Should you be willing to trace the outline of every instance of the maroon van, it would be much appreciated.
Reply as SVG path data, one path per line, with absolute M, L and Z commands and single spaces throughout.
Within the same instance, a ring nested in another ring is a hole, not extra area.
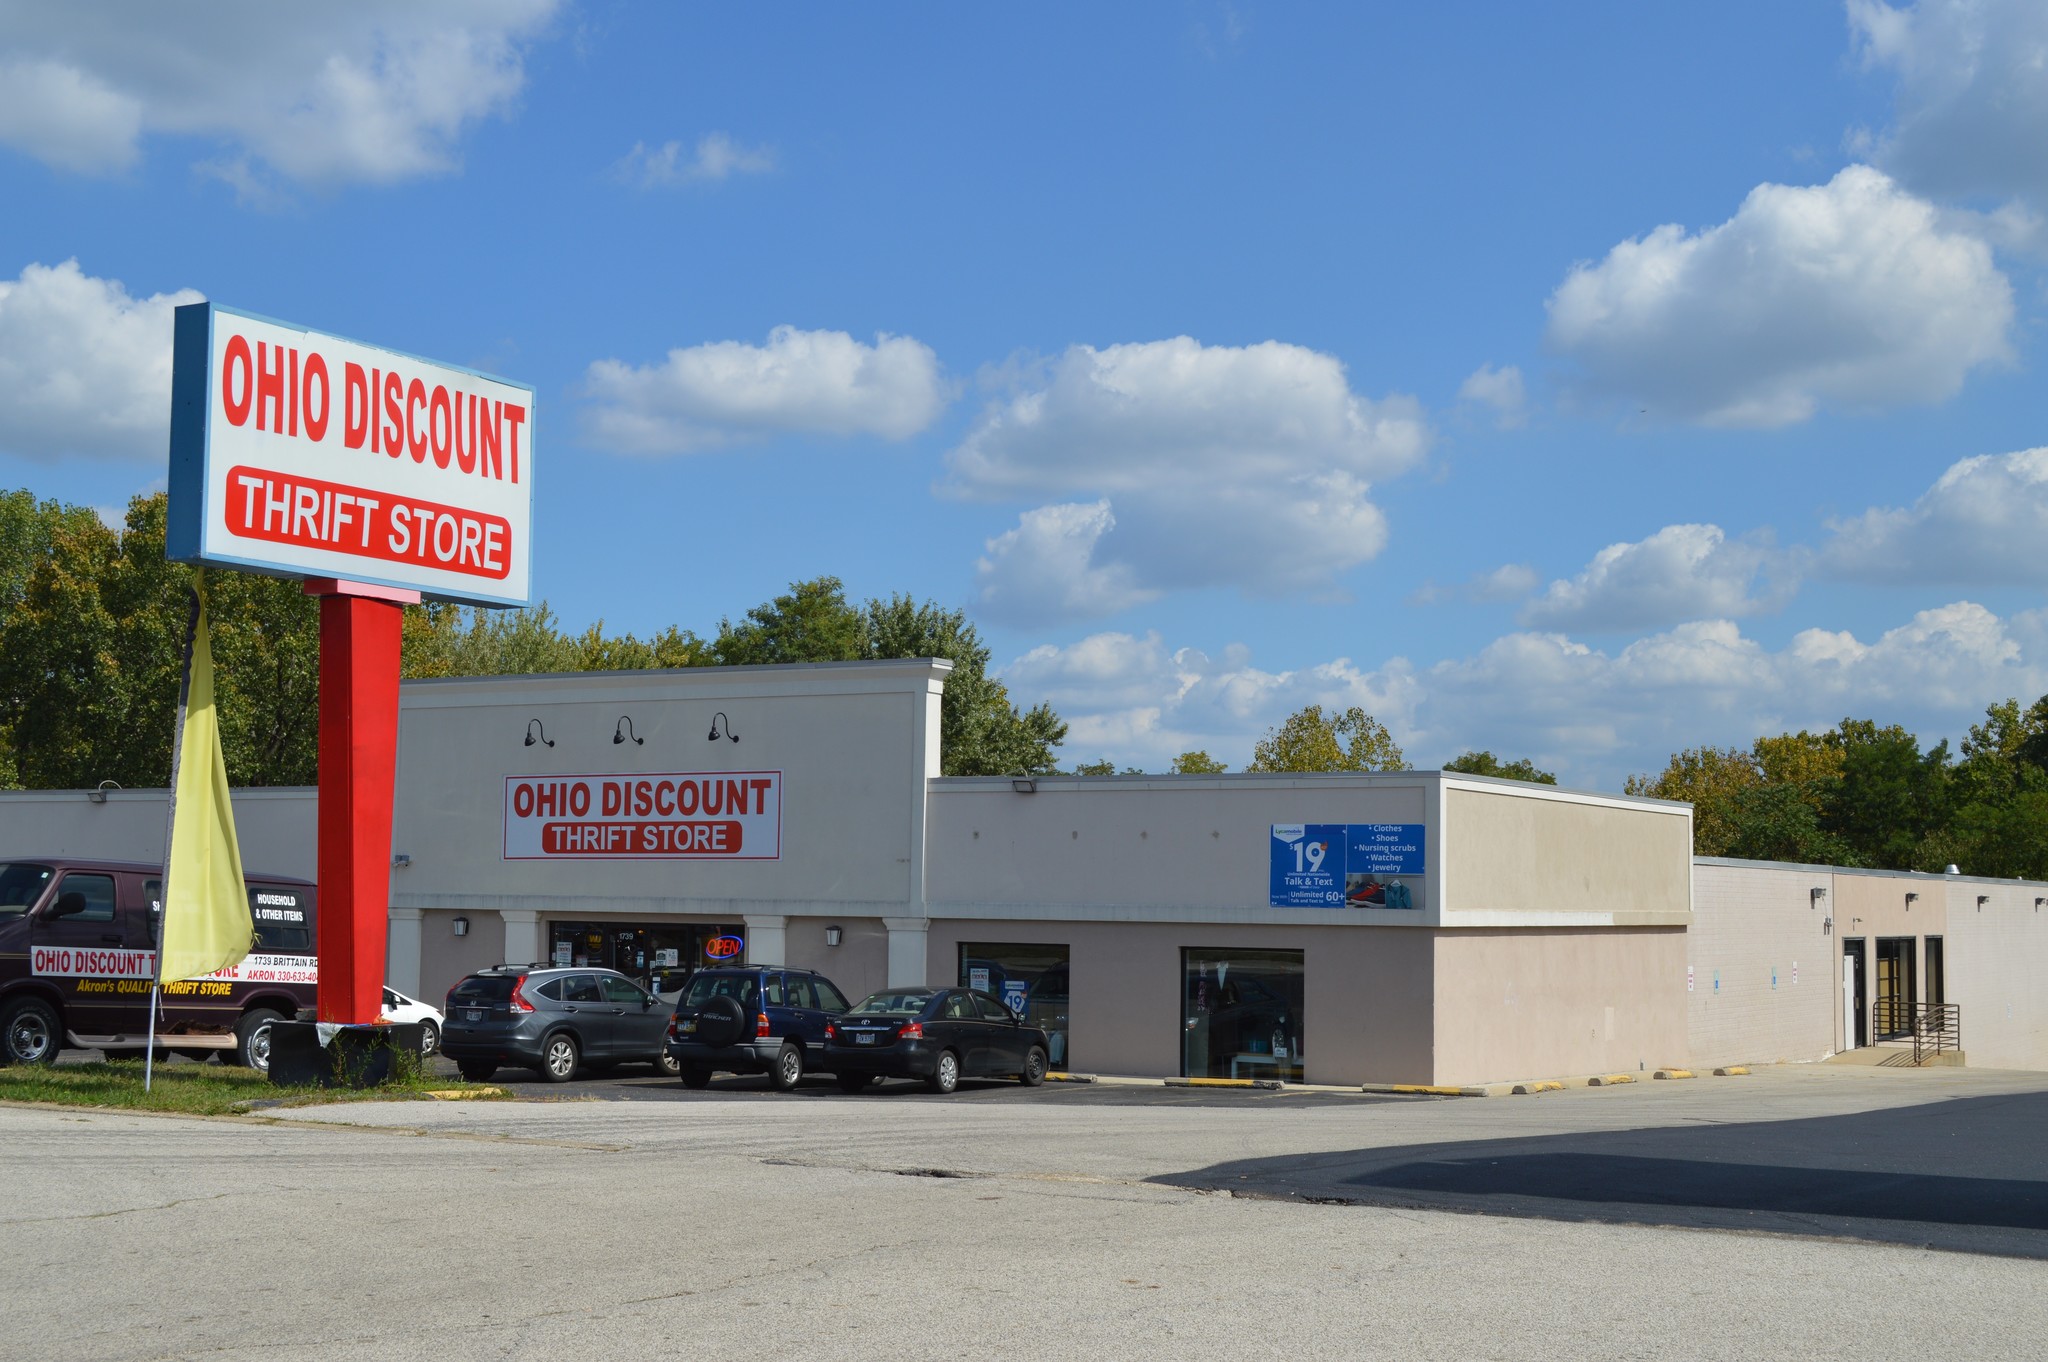
M 161 866 L 47 857 L 0 862 L 0 1064 L 49 1064 L 64 1047 L 140 1053 L 145 1049 L 161 894 Z M 177 1053 L 201 1060 L 217 1050 L 225 1061 L 267 1070 L 271 1023 L 316 1004 L 315 885 L 290 877 L 258 875 L 246 879 L 256 933 L 251 953 L 239 964 L 203 980 L 165 983 L 159 1004 L 157 1043 Z

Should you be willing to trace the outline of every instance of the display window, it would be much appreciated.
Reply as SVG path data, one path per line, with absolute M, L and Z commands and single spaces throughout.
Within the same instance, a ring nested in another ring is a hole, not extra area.
M 705 953 L 705 943 L 718 936 L 744 937 L 741 926 L 691 923 L 616 923 L 550 922 L 549 927 L 550 953 L 548 963 L 557 966 L 607 968 L 632 978 L 651 991 L 667 996 L 680 989 L 695 970 L 710 964 L 745 964 L 745 955 L 711 960 Z
M 1063 944 L 967 942 L 959 946 L 959 986 L 981 990 L 1001 1000 L 1018 1018 L 1047 1032 L 1052 1070 L 1071 1070 L 1075 1062 L 1069 1050 L 1069 947 Z
M 1304 952 L 1296 950 L 1184 949 L 1183 1075 L 1188 1077 L 1273 1078 L 1296 1083 L 1304 1081 L 1303 1044 Z

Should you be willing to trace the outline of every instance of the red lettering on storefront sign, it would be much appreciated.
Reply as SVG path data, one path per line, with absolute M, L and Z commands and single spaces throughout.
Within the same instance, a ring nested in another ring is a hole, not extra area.
M 742 852 L 742 825 L 736 821 L 643 822 L 559 822 L 543 824 L 540 845 L 546 854 L 583 856 L 738 855 Z

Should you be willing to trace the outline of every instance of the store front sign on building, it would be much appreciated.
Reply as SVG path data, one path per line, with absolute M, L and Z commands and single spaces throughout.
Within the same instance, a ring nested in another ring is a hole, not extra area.
M 1415 888 L 1405 880 L 1425 874 L 1425 826 L 1420 824 L 1277 824 L 1271 826 L 1269 906 L 1296 908 L 1417 908 Z
M 529 542 L 534 466 L 533 389 L 502 379 L 203 303 L 176 309 L 168 557 L 289 576 L 374 583 L 448 600 L 497 605 L 530 604 Z
M 511 776 L 505 782 L 503 857 L 507 860 L 778 860 L 781 854 L 781 771 L 745 772 Z

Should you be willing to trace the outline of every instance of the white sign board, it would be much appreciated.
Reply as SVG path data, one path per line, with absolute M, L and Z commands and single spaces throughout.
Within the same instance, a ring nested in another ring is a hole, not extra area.
M 774 771 L 743 772 L 509 776 L 505 782 L 503 858 L 507 860 L 780 860 L 782 772 Z
M 176 308 L 168 543 L 170 558 L 289 576 L 343 579 L 418 591 L 433 598 L 494 605 L 529 605 L 534 433 L 533 388 L 478 373 L 204 303 Z

